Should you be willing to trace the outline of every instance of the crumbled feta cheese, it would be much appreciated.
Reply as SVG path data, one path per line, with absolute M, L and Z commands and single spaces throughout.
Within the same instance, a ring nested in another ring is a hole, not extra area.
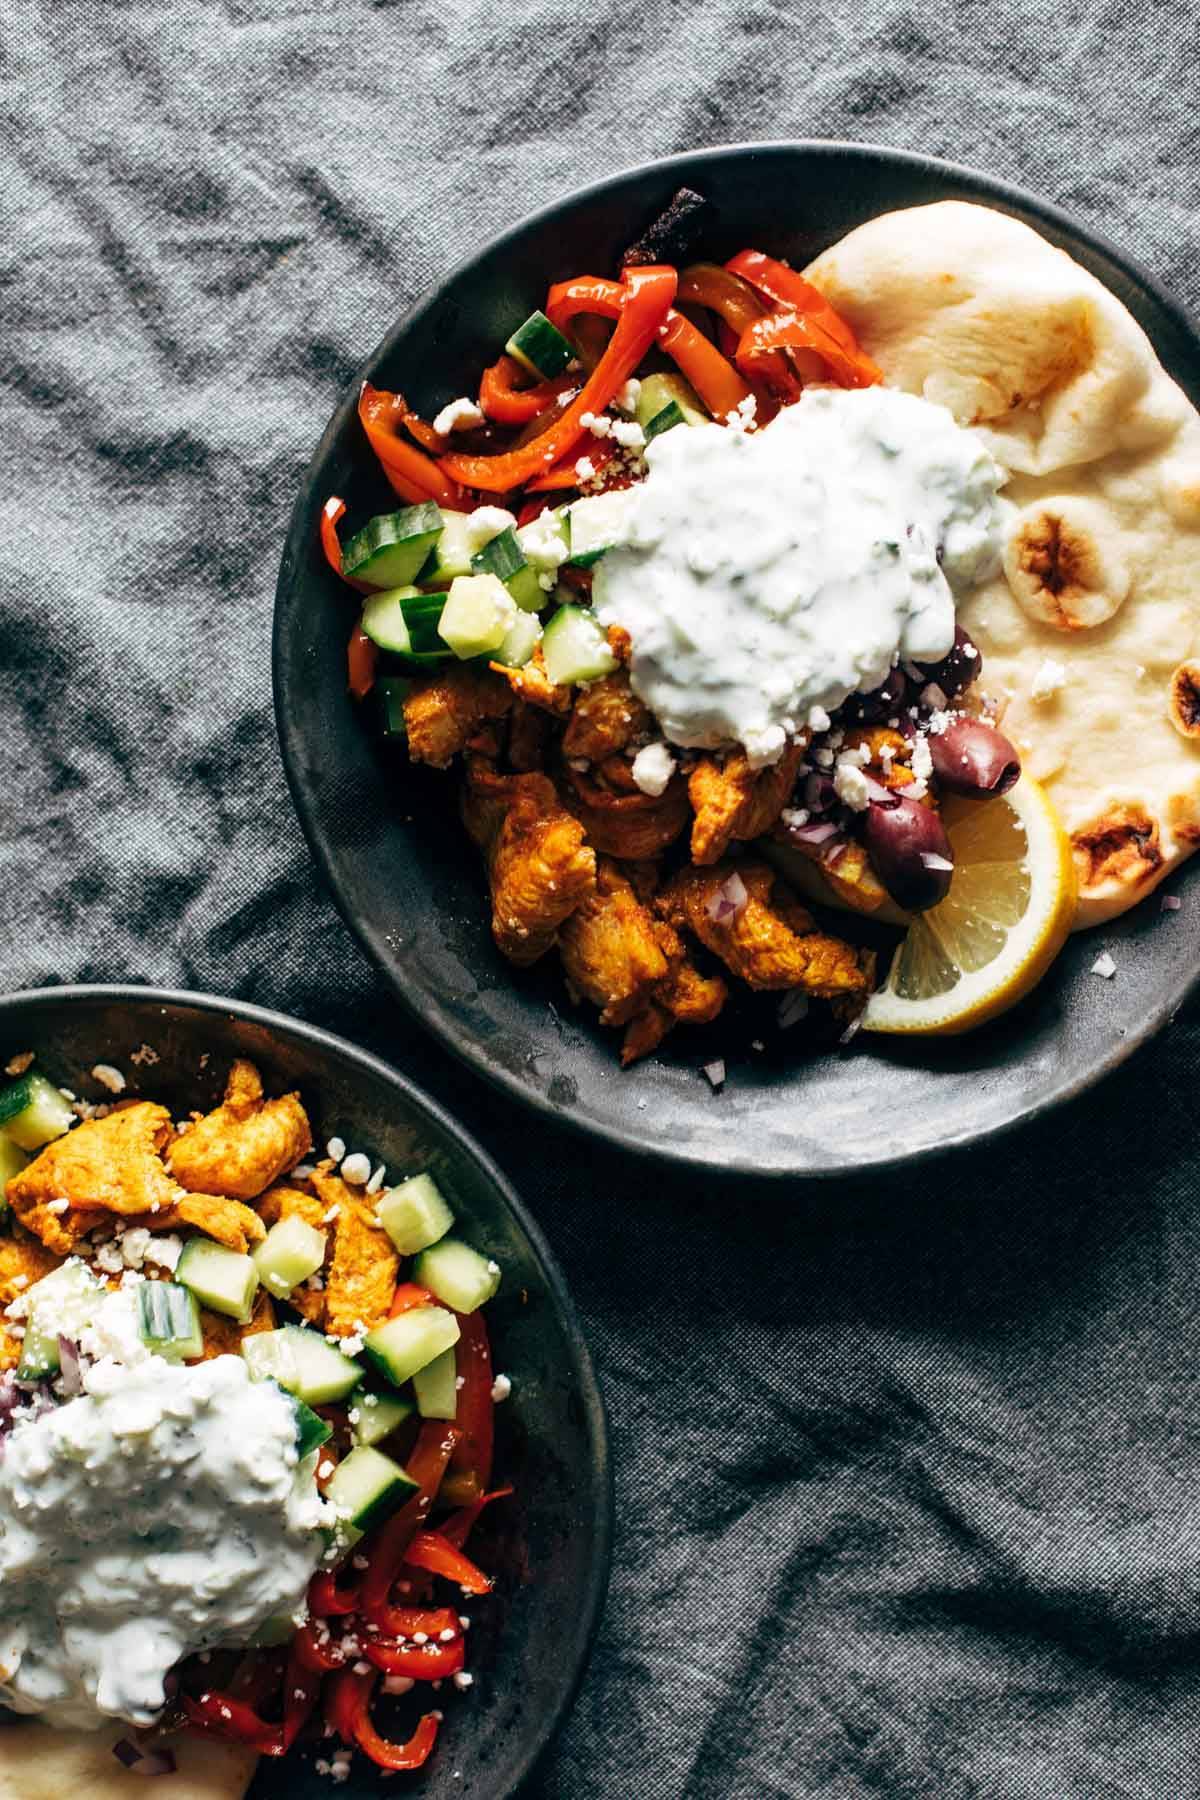
M 619 421 L 612 421 L 610 430 L 612 439 L 625 449 L 640 449 L 646 442 L 644 431 L 640 425 L 634 421 Z
M 1048 656 L 1043 661 L 1033 677 L 1031 688 L 1031 698 L 1036 702 L 1043 702 L 1051 698 L 1064 687 L 1067 680 L 1067 670 L 1064 664 Z
M 383 1184 L 386 1174 L 386 1166 L 381 1163 L 375 1169 L 366 1185 L 365 1191 L 369 1194 L 374 1194 L 378 1193 Z
M 137 1050 L 131 1053 L 129 1059 L 132 1063 L 142 1066 L 150 1066 L 158 1063 L 160 1059 L 157 1053 L 147 1043 L 142 1043 Z
M 347 1156 L 341 1164 L 340 1171 L 342 1179 L 350 1185 L 361 1186 L 366 1184 L 371 1174 L 371 1161 L 365 1153 L 356 1152 Z
M 933 774 L 932 756 L 927 739 L 923 736 L 919 736 L 913 742 L 910 758 L 910 766 L 917 781 L 927 783 Z
M 631 771 L 635 783 L 642 792 L 655 797 L 662 795 L 677 769 L 676 759 L 671 755 L 664 742 L 653 742 L 639 750 L 633 761 Z
M 857 760 L 850 754 L 845 754 L 838 760 L 833 779 L 834 790 L 839 799 L 853 811 L 862 812 L 868 808 L 870 798 L 867 778 Z
M 127 1084 L 124 1076 L 118 1068 L 105 1063 L 98 1063 L 91 1068 L 92 1077 L 114 1094 L 121 1094 L 125 1089 Z
M 621 410 L 628 413 L 635 412 L 640 397 L 641 383 L 636 377 L 629 377 L 614 397 L 614 404 Z
M 120 1246 L 122 1259 L 128 1269 L 137 1269 L 141 1267 L 151 1243 L 151 1234 L 146 1227 L 136 1227 L 126 1230 L 121 1239 Z
M 1102 952 L 1091 966 L 1091 973 L 1105 979 L 1112 979 L 1116 972 L 1116 964 L 1109 952 Z
M 433 430 L 446 437 L 456 430 L 467 429 L 480 425 L 484 422 L 484 414 L 475 402 L 464 396 L 447 403 L 433 420 Z
M 596 438 L 601 439 L 608 437 L 613 430 L 615 422 L 605 415 L 597 415 L 591 412 L 585 412 L 580 417 L 580 424 Z
M 513 514 L 504 508 L 493 506 L 481 506 L 469 515 L 469 523 L 464 529 L 464 536 L 468 552 L 473 555 L 483 548 L 486 544 L 506 530 L 515 527 L 516 520 Z
M 68 1199 L 64 1197 L 59 1197 L 47 1203 L 46 1210 L 59 1216 L 69 1210 L 70 1203 Z
M 589 457 L 579 457 L 574 466 L 574 472 L 581 482 L 585 482 L 594 479 L 597 470 Z
M 335 1163 L 340 1163 L 346 1155 L 347 1151 L 345 1143 L 340 1137 L 330 1137 L 326 1145 L 326 1156 Z
M 559 519 L 553 511 L 545 510 L 522 529 L 521 546 L 527 561 L 541 571 L 554 572 L 569 554 Z
M 455 1687 L 462 1691 L 469 1689 L 473 1684 L 474 1679 L 473 1675 L 466 1671 L 459 1671 L 454 1674 L 453 1679 Z
M 502 1403 L 510 1397 L 512 1389 L 511 1379 L 505 1374 L 501 1373 L 496 1375 L 492 1385 L 491 1394 L 494 1403 Z
M 106 1273 L 119 1274 L 123 1271 L 125 1264 L 120 1245 L 112 1239 L 96 1248 L 92 1259 L 97 1267 Z
M 350 1336 L 335 1341 L 338 1347 L 344 1355 L 351 1357 L 358 1356 L 362 1351 L 365 1341 L 363 1335 L 356 1333 Z
M 809 822 L 811 815 L 809 810 L 804 808 L 785 808 L 780 815 L 782 824 L 791 828 L 800 828 Z

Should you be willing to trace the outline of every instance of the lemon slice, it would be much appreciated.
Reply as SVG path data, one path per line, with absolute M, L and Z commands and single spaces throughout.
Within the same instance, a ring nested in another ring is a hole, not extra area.
M 942 818 L 954 853 L 955 870 L 948 895 L 938 906 L 914 918 L 895 956 L 886 985 L 870 999 L 862 1021 L 863 1029 L 896 1034 L 949 1035 L 970 1031 L 1011 1007 L 1038 983 L 1062 947 L 1073 925 L 1076 907 L 1076 876 L 1070 841 L 1044 789 L 1026 774 L 1007 795 L 985 802 L 950 798 Z

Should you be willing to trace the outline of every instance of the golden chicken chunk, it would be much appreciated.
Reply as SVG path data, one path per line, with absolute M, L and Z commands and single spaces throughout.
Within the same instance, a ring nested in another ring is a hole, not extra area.
M 166 1107 L 140 1100 L 98 1119 L 87 1120 L 50 1143 L 7 1186 L 7 1197 L 18 1219 L 49 1249 L 70 1255 L 85 1233 L 101 1223 L 106 1212 L 124 1216 L 167 1212 L 179 1196 L 179 1188 L 166 1171 L 160 1153 L 172 1134 L 172 1122 Z
M 868 981 L 856 949 L 820 931 L 813 920 L 770 867 L 757 861 L 737 864 L 719 864 L 709 869 L 687 868 L 676 875 L 658 897 L 657 908 L 670 923 L 690 931 L 751 988 L 773 990 L 799 988 L 818 998 L 865 992 Z M 735 871 L 746 891 L 745 904 L 731 917 L 721 918 L 722 888 Z
M 326 1296 L 324 1285 L 333 1251 L 334 1236 L 331 1227 L 324 1222 L 327 1208 L 316 1196 L 301 1189 L 285 1185 L 277 1185 L 262 1196 L 258 1203 L 258 1214 L 268 1229 L 281 1219 L 297 1215 L 315 1229 L 326 1232 L 326 1248 L 322 1286 L 313 1289 L 305 1285 L 293 1290 L 286 1303 L 299 1313 L 311 1325 L 323 1325 L 326 1309 Z
M 182 1192 L 170 1207 L 138 1221 L 152 1230 L 165 1230 L 185 1225 L 200 1231 L 241 1255 L 265 1237 L 265 1228 L 258 1214 L 243 1203 L 219 1195 Z
M 513 696 L 554 715 L 563 715 L 570 709 L 572 689 L 567 686 L 557 685 L 551 681 L 546 671 L 542 649 L 539 645 L 528 663 L 518 668 L 496 663 L 490 665 L 491 671 L 508 682 Z
M 463 820 L 471 837 L 485 852 L 491 889 L 493 938 L 501 952 L 520 967 L 532 964 L 550 948 L 561 925 L 595 886 L 595 857 L 577 820 L 562 806 L 552 782 L 542 774 L 499 775 L 481 762 L 471 763 L 462 801 Z
M 325 1294 L 325 1330 L 341 1338 L 372 1329 L 387 1318 L 401 1261 L 389 1237 L 376 1222 L 372 1200 L 333 1173 L 318 1169 L 311 1178 L 323 1206 L 323 1229 L 333 1231 L 333 1249 L 327 1272 Z
M 578 693 L 562 741 L 563 756 L 598 763 L 648 734 L 651 728 L 651 715 L 642 702 L 632 691 L 627 672 L 621 670 L 583 687 Z
M 559 947 L 564 969 L 571 986 L 601 1008 L 601 1024 L 623 1025 L 643 1008 L 653 987 L 668 974 L 668 962 L 656 938 L 654 917 L 639 900 L 630 881 L 615 862 L 602 856 L 597 862 L 596 890 L 585 898 L 559 929 Z
M 637 790 L 628 767 L 621 759 L 609 759 L 604 766 L 605 779 L 567 767 L 567 803 L 585 830 L 588 842 L 601 852 L 626 862 L 653 859 L 684 831 L 690 812 L 686 783 L 678 776 L 671 780 L 660 797 Z
M 731 752 L 722 764 L 710 755 L 700 756 L 688 780 L 688 793 L 695 815 L 691 837 L 692 862 L 702 866 L 718 861 L 733 840 L 749 841 L 764 834 L 774 825 L 791 794 L 807 743 L 807 737 L 789 743 L 777 763 L 755 770 L 742 749 Z
M 48 1251 L 35 1239 L 23 1234 L 0 1239 L 0 1309 L 4 1308 L 32 1286 L 60 1265 L 60 1257 Z
M 409 757 L 437 768 L 446 768 L 455 756 L 463 752 L 484 722 L 505 717 L 511 705 L 511 694 L 504 681 L 494 674 L 465 665 L 449 666 L 417 681 L 404 700 L 404 716 Z
M 719 1015 L 728 996 L 728 987 L 721 977 L 703 975 L 689 959 L 680 935 L 664 920 L 658 920 L 655 925 L 658 942 L 669 964 L 668 974 L 658 985 L 646 1010 L 630 1020 L 622 1043 L 621 1062 L 626 1067 L 655 1049 L 676 1024 L 708 1024 Z
M 261 1078 L 253 1063 L 238 1058 L 230 1070 L 223 1101 L 214 1111 L 199 1119 L 169 1146 L 168 1169 L 182 1187 L 191 1191 L 241 1200 L 253 1200 L 313 1147 L 309 1121 L 297 1093 L 265 1100 Z
M 237 1354 L 244 1338 L 275 1329 L 276 1320 L 271 1300 L 266 1291 L 260 1288 L 257 1293 L 249 1323 L 241 1324 L 229 1317 L 201 1308 L 200 1315 L 204 1348 L 201 1360 L 208 1360 L 224 1354 Z

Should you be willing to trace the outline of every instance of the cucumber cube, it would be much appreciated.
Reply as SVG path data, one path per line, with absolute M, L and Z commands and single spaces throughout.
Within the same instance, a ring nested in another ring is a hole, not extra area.
M 404 613 L 403 601 L 419 594 L 420 590 L 412 586 L 400 586 L 370 595 L 364 602 L 360 622 L 362 631 L 380 648 L 393 654 L 408 655 L 412 649 L 411 637 Z
M 273 1296 L 284 1298 L 323 1266 L 328 1237 L 297 1214 L 278 1220 L 252 1254 L 261 1283 Z
M 364 1390 L 354 1396 L 351 1408 L 351 1430 L 355 1442 L 367 1446 L 376 1445 L 384 1441 L 412 1415 L 414 1409 L 412 1403 L 394 1395 L 372 1393 Z
M 341 1520 L 361 1533 L 392 1512 L 418 1491 L 418 1486 L 394 1460 L 372 1447 L 356 1446 L 340 1463 L 325 1489 L 325 1496 L 337 1509 Z
M 644 428 L 644 433 L 647 443 L 663 432 L 686 423 L 683 413 L 677 403 L 672 399 Z
M 192 1360 L 203 1356 L 204 1342 L 195 1294 L 180 1283 L 148 1280 L 136 1288 L 139 1334 L 149 1349 L 168 1360 L 177 1361 Z
M 543 629 L 535 612 L 523 611 L 518 616 L 496 653 L 494 660 L 508 667 L 522 668 L 530 661 L 543 637 Z
M 500 580 L 491 574 L 456 577 L 451 586 L 438 625 L 439 636 L 461 660 L 497 651 L 515 621 L 517 609 L 514 600 Z
M 413 1269 L 413 1279 L 429 1290 L 456 1313 L 472 1313 L 492 1298 L 500 1285 L 501 1271 L 493 1261 L 484 1257 L 460 1239 L 446 1237 L 417 1257 Z
M 60 1334 L 73 1340 L 90 1321 L 107 1291 L 79 1259 L 71 1259 L 27 1289 L 26 1329 L 16 1375 L 19 1380 L 38 1380 L 57 1372 L 60 1366 Z
M 683 421 L 689 425 L 710 424 L 711 417 L 693 388 L 683 377 L 673 373 L 653 373 L 642 380 L 635 416 L 650 437 L 649 426 L 671 405 L 677 407 Z
M 451 1347 L 413 1375 L 412 1381 L 420 1416 L 425 1419 L 454 1420 L 457 1412 L 457 1364 L 456 1351 Z
M 442 513 L 436 503 L 429 501 L 391 514 L 377 515 L 345 544 L 342 554 L 342 570 L 345 575 L 383 589 L 390 589 L 413 582 L 443 530 Z
M 241 1352 L 255 1379 L 270 1379 L 311 1407 L 344 1399 L 362 1380 L 363 1370 L 358 1363 L 328 1343 L 320 1331 L 290 1324 L 274 1331 L 254 1334 L 243 1339 Z
M 364 1356 L 392 1383 L 399 1387 L 413 1378 L 414 1374 L 456 1343 L 460 1335 L 460 1327 L 453 1314 L 439 1307 L 421 1307 L 409 1311 L 389 1320 L 369 1333 L 364 1341 Z
M 63 1095 L 42 1074 L 27 1072 L 0 1090 L 0 1122 L 11 1141 L 25 1151 L 34 1152 L 66 1132 L 75 1122 L 75 1116 Z
M 30 1160 L 30 1154 L 19 1147 L 4 1131 L 0 1131 L 0 1220 L 7 1214 L 7 1203 L 3 1198 L 6 1185 L 27 1166 Z
M 512 527 L 508 527 L 487 543 L 472 557 L 471 568 L 476 574 L 494 574 L 507 588 L 517 605 L 525 611 L 536 613 L 544 602 L 545 595 L 538 579 L 538 572 L 527 560 L 519 545 Z
M 432 1177 L 423 1172 L 406 1180 L 381 1196 L 378 1209 L 380 1223 L 401 1256 L 414 1255 L 430 1246 L 450 1230 L 454 1222 L 454 1217 Z
M 209 1239 L 197 1237 L 186 1244 L 175 1270 L 176 1280 L 195 1294 L 200 1303 L 242 1324 L 249 1323 L 259 1282 L 258 1272 L 252 1256 L 238 1253 Z
M 445 583 L 456 577 L 470 574 L 475 546 L 473 519 L 471 514 L 447 511 L 442 511 L 443 529 L 426 564 L 420 573 L 420 579 L 427 584 Z
M 508 340 L 505 346 L 506 352 L 537 380 L 551 379 L 563 371 L 574 355 L 572 344 L 550 321 L 540 309 L 533 312 Z
M 558 686 L 591 681 L 614 672 L 618 666 L 603 630 L 589 611 L 572 603 L 560 607 L 545 627 L 542 648 L 547 677 Z
M 625 489 L 585 497 L 573 503 L 568 512 L 568 523 L 570 552 L 569 561 L 576 566 L 590 567 L 608 550 L 621 540 L 634 498 L 634 490 Z
M 289 1394 L 296 1426 L 296 1456 L 301 1460 L 312 1451 L 327 1442 L 332 1437 L 332 1426 L 303 1401 L 294 1395 Z

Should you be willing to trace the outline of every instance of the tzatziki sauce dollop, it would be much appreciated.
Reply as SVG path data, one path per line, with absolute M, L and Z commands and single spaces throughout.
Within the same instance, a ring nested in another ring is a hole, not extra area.
M 992 576 L 1000 566 L 1006 504 L 997 493 L 1006 477 L 978 437 L 939 405 L 883 386 L 856 390 L 811 388 L 758 431 L 718 425 L 679 426 L 657 436 L 646 449 L 647 478 L 633 490 L 617 543 L 596 566 L 593 607 L 602 625 L 622 627 L 631 637 L 631 686 L 657 718 L 667 739 L 686 748 L 742 744 L 755 766 L 776 761 L 788 740 L 854 693 L 879 687 L 899 656 L 933 663 L 949 652 L 955 632 L 955 595 Z
M 242 1357 L 229 1354 L 186 1367 L 145 1352 L 127 1364 L 108 1354 L 83 1371 L 84 1394 L 14 1425 L 0 1467 L 0 1703 L 60 1727 L 97 1728 L 110 1718 L 151 1725 L 165 1704 L 164 1680 L 172 1666 L 194 1650 L 249 1643 L 268 1621 L 303 1614 L 306 1587 L 326 1545 L 320 1528 L 328 1510 L 316 1489 L 311 1462 L 298 1463 L 294 1408 L 272 1383 L 253 1383 Z M 131 1299 L 126 1289 L 103 1303 L 110 1314 Z M 107 1320 L 109 1341 L 124 1339 L 123 1320 Z

